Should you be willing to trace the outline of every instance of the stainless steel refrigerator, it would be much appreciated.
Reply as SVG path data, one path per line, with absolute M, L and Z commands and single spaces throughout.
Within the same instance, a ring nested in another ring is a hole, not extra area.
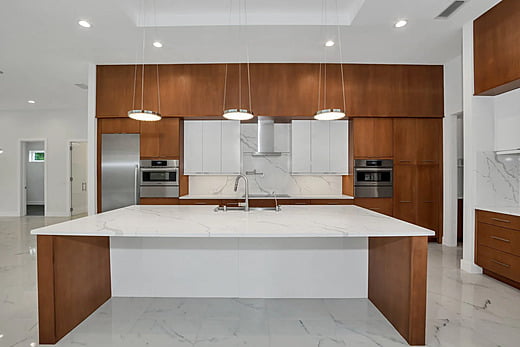
M 102 134 L 102 141 L 101 165 L 102 171 L 102 210 L 103 212 L 136 204 L 139 202 L 139 171 L 140 149 L 140 134 Z

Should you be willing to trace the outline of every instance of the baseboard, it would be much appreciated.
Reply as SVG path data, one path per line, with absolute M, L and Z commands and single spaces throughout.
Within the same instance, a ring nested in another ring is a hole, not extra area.
M 464 259 L 461 259 L 460 264 L 462 270 L 469 273 L 480 274 L 482 273 L 482 268 L 476 265 L 471 261 L 468 261 Z

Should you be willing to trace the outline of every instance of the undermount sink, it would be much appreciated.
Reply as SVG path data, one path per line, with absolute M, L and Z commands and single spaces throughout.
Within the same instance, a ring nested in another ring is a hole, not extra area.
M 225 206 L 219 206 L 214 209 L 214 212 L 224 211 L 222 212 L 231 211 L 245 211 L 245 207 L 243 206 L 227 206 L 223 205 Z M 279 206 L 273 207 L 251 207 L 250 206 L 249 211 L 271 211 L 280 212 L 281 210 L 281 206 L 277 205 Z

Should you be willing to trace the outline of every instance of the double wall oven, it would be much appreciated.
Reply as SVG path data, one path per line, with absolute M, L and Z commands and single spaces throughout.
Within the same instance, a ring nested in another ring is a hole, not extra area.
M 140 197 L 144 198 L 148 197 L 153 198 L 174 198 L 179 196 L 179 160 L 140 160 Z
M 381 159 L 356 159 L 355 164 L 354 191 L 355 197 L 366 198 L 391 198 L 393 195 L 393 160 Z

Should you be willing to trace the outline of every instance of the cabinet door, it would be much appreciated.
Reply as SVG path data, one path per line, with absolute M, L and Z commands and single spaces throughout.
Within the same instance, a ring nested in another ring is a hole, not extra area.
M 379 118 L 374 120 L 373 134 L 372 138 L 373 144 L 373 151 L 372 155 L 376 158 L 393 158 L 393 119 L 389 118 Z
M 348 155 L 348 145 L 349 141 L 348 137 L 349 129 L 349 125 L 348 121 L 329 121 L 330 151 L 330 157 L 329 170 L 332 172 L 342 174 L 348 174 L 348 168 L 349 164 Z
M 218 174 L 221 172 L 222 134 L 222 121 L 204 121 L 202 125 L 202 146 L 203 168 L 203 172 L 207 174 Z
M 106 118 L 104 119 L 98 119 L 98 126 L 100 130 L 100 133 L 105 134 L 118 134 L 116 133 L 125 134 L 125 133 L 132 134 L 139 134 L 140 130 L 140 122 L 129 118 L 114 118 L 110 119 Z
M 197 174 L 202 174 L 203 169 L 203 165 L 202 146 L 203 142 L 202 133 L 202 129 L 203 121 L 184 121 L 184 175 Z
M 443 189 L 439 178 L 439 165 L 417 165 L 417 217 L 416 224 L 423 227 L 433 230 L 437 232 L 439 228 L 439 213 L 440 205 L 439 196 L 438 192 Z
M 394 128 L 394 165 L 411 165 L 416 163 L 417 148 L 416 137 L 416 119 L 399 118 L 393 120 Z
M 159 132 L 159 157 L 169 159 L 177 159 L 180 157 L 179 140 L 180 135 L 179 131 L 179 118 L 164 118 L 158 122 Z
M 151 159 L 160 157 L 160 121 L 156 122 L 150 122 L 142 121 L 140 125 L 140 154 L 141 158 L 146 158 Z
M 393 214 L 393 202 L 392 198 L 356 198 L 354 203 L 358 206 L 380 213 L 390 216 L 394 215 Z
M 240 165 L 241 154 L 240 141 L 240 121 L 222 121 L 222 142 L 221 165 L 221 174 L 239 174 L 241 170 Z
M 424 164 L 439 164 L 441 160 L 443 144 L 442 141 L 442 119 L 416 119 L 417 145 L 416 144 L 417 151 L 417 164 L 421 165 Z
M 310 138 L 311 120 L 296 120 L 292 122 L 291 150 L 292 170 L 291 168 L 292 173 L 298 174 L 309 173 L 311 172 L 311 165 L 310 161 L 311 155 L 311 143 Z
M 372 118 L 357 118 L 353 120 L 354 157 L 357 158 L 371 158 L 375 156 L 374 141 L 374 124 L 375 120 Z
M 411 223 L 415 223 L 416 219 L 416 166 L 412 165 L 396 165 L 394 168 L 394 207 L 393 211 L 394 217 Z
M 330 121 L 311 121 L 311 131 L 310 135 L 311 151 L 311 172 L 316 174 L 323 173 L 330 173 L 330 133 L 329 131 Z

